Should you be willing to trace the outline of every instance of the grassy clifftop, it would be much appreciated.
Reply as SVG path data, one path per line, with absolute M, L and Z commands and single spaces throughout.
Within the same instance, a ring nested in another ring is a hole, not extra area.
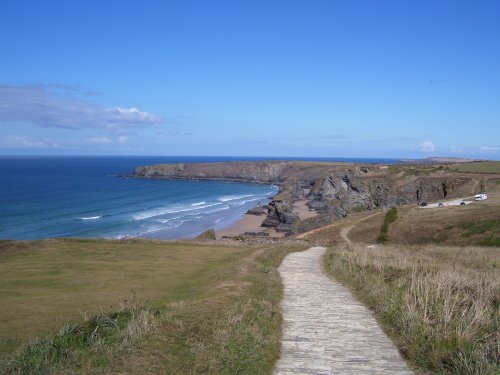
M 270 373 L 279 350 L 281 316 L 279 306 L 281 286 L 276 269 L 287 252 L 299 249 L 288 246 L 259 247 L 245 246 L 132 240 L 128 241 L 76 240 L 70 239 L 26 242 L 1 242 L 0 247 L 0 316 L 1 358 L 0 373 L 10 374 L 77 373 L 162 373 L 183 374 L 188 373 L 231 374 L 239 372 L 259 374 Z

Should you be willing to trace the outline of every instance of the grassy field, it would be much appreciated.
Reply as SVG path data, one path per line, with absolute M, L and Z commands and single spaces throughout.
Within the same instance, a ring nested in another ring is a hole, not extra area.
M 281 285 L 276 269 L 285 255 L 295 248 L 275 246 L 271 247 L 230 246 L 188 243 L 170 243 L 151 241 L 51 240 L 28 242 L 2 242 L 0 246 L 0 330 L 2 361 L 0 373 L 126 373 L 219 374 L 250 373 L 259 374 L 270 373 L 279 351 Z
M 455 164 L 449 166 L 449 170 L 461 172 L 476 173 L 500 174 L 500 161 L 486 161 L 482 162 L 463 163 Z
M 367 250 L 365 245 L 340 245 L 329 250 L 325 259 L 327 269 L 335 278 L 348 286 L 360 300 L 373 310 L 387 333 L 394 339 L 402 353 L 419 372 L 437 374 L 498 374 L 500 370 L 499 358 L 500 322 L 499 300 L 500 292 L 500 280 L 498 268 L 500 264 L 500 253 L 497 248 L 452 247 L 396 245 Z

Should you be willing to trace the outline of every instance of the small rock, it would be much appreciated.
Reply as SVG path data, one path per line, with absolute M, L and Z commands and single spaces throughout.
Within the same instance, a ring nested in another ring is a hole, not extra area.
M 195 240 L 216 240 L 216 235 L 214 230 L 213 229 L 209 229 L 207 230 L 196 237 L 195 236 Z

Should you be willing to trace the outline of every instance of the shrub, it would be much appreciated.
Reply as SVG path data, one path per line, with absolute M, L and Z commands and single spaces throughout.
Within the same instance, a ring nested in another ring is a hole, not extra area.
M 385 216 L 383 224 L 381 228 L 380 234 L 376 241 L 379 243 L 386 243 L 388 240 L 388 232 L 390 224 L 394 222 L 398 219 L 398 212 L 396 207 L 392 207 L 392 208 L 388 210 Z

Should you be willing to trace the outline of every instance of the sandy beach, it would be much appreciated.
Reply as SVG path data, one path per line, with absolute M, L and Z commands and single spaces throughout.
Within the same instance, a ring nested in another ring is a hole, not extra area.
M 269 233 L 269 237 L 283 237 L 284 233 L 277 232 L 273 229 L 262 227 L 260 226 L 266 217 L 266 215 L 259 215 L 245 214 L 244 217 L 237 221 L 227 228 L 221 230 L 216 233 L 218 239 L 220 239 L 224 236 L 228 236 L 230 237 L 237 236 L 246 232 L 264 232 Z
M 294 203 L 294 212 L 296 212 L 299 216 L 300 220 L 305 220 L 305 219 L 317 216 L 318 214 L 316 211 L 312 210 L 306 205 L 307 201 L 305 200 L 299 200 Z
M 218 239 L 220 239 L 224 236 L 232 237 L 237 236 L 246 232 L 268 232 L 270 237 L 283 237 L 285 233 L 278 232 L 273 229 L 262 227 L 260 226 L 266 217 L 266 215 L 259 215 L 245 214 L 244 217 L 237 221 L 227 228 L 221 230 L 216 233 Z M 302 220 L 313 217 L 318 215 L 315 211 L 309 209 L 306 204 L 307 200 L 299 200 L 294 203 L 294 210 L 299 216 L 300 220 Z

